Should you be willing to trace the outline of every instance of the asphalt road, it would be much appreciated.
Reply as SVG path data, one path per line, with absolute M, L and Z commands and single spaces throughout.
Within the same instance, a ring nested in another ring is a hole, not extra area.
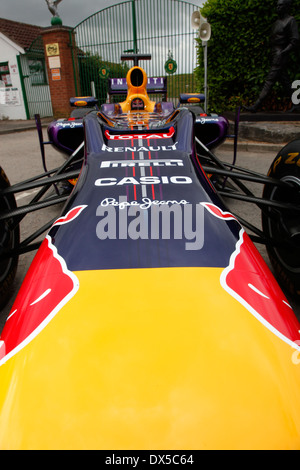
M 35 130 L 28 130 L 26 131 L 13 133 L 0 136 L 1 148 L 1 164 L 12 184 L 23 180 L 32 176 L 43 172 L 43 168 L 40 153 L 38 138 Z M 239 149 L 237 160 L 237 164 L 244 167 L 252 169 L 259 173 L 266 174 L 270 165 L 275 157 L 277 152 L 273 146 L 270 150 L 264 146 L 264 148 L 255 147 L 254 152 L 249 145 L 247 150 Z M 25 239 L 34 230 L 53 217 L 59 216 L 62 206 L 60 205 L 29 214 L 25 218 L 21 224 L 21 240 Z M 4 309 L 0 312 L 0 333 L 2 329 L 8 314 L 26 273 L 35 253 L 31 253 L 20 256 L 17 275 L 13 286 L 11 299 Z M 260 227 L 260 211 L 254 206 L 247 203 L 228 201 L 228 208 Z M 63 156 L 60 154 L 49 145 L 46 147 L 47 165 L 49 170 L 61 165 L 64 160 Z M 225 144 L 216 152 L 218 156 L 227 161 L 232 161 L 232 145 Z M 33 193 L 18 195 L 17 202 L 18 206 L 25 204 L 33 197 Z M 248 186 L 259 196 L 261 195 L 262 187 L 254 183 Z M 300 318 L 300 305 L 295 304 L 291 299 L 289 299 L 298 318 Z M 266 262 L 269 263 L 264 247 L 260 245 L 256 245 Z M 44 129 L 44 137 L 47 141 L 46 131 Z
M 14 184 L 40 174 L 44 172 L 42 162 L 38 137 L 36 130 L 29 130 L 25 131 L 0 135 L 1 149 L 1 165 L 5 172 L 11 184 Z M 60 205 L 27 214 L 20 225 L 21 241 L 25 239 L 36 230 L 57 215 L 58 216 L 62 208 Z M 17 273 L 12 290 L 12 296 L 10 300 L 0 313 L 0 331 L 2 330 L 5 321 L 31 262 L 36 252 L 31 252 L 20 256 L 19 260 Z M 64 157 L 50 145 L 46 145 L 46 155 L 47 167 L 49 170 L 60 166 L 64 161 Z M 17 205 L 19 207 L 29 203 L 35 195 L 36 190 L 31 190 L 25 193 L 20 193 L 16 195 Z M 44 141 L 49 140 L 44 130 Z M 44 237 L 44 233 L 40 239 Z

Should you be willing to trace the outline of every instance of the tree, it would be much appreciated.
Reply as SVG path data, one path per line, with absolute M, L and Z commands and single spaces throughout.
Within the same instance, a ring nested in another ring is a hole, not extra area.
M 207 0 L 200 12 L 211 25 L 212 33 L 208 46 L 208 76 L 209 98 L 209 111 L 220 112 L 226 110 L 233 110 L 238 105 L 246 105 L 253 102 L 258 96 L 270 67 L 270 35 L 272 26 L 277 17 L 276 8 L 277 0 L 217 0 Z M 280 98 L 280 86 L 276 85 L 271 95 L 265 103 L 265 107 L 269 109 L 280 109 L 284 104 Z M 203 88 L 204 67 L 202 42 L 198 39 L 198 65 L 196 72 L 199 88 Z M 296 50 L 291 56 L 289 67 L 291 82 L 300 78 L 299 54 Z M 297 20 L 300 28 L 300 0 L 294 0 L 292 13 Z

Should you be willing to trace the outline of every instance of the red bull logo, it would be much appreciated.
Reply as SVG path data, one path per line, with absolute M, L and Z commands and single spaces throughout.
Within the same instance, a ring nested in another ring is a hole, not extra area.
M 7 320 L 0 339 L 0 366 L 35 338 L 55 316 L 58 312 L 75 294 L 80 286 L 77 277 L 68 269 L 64 260 L 58 253 L 49 236 L 46 236 L 31 265 Z M 86 206 L 79 206 L 74 208 L 65 215 L 57 220 L 53 225 L 60 225 L 70 222 L 80 215 Z
M 300 329 L 300 325 L 291 307 L 263 259 L 262 259 L 245 231 L 241 228 L 240 233 L 240 237 L 236 245 L 235 251 L 231 255 L 229 266 L 222 272 L 221 279 L 221 284 L 224 289 L 251 312 L 262 324 L 280 338 L 294 348 L 299 349 Z M 225 212 L 213 204 L 207 203 L 202 204 L 210 213 L 216 217 L 227 221 L 236 219 L 230 212 Z
M 68 268 L 64 260 L 59 254 L 50 237 L 46 236 L 28 272 L 0 337 L 0 366 L 11 357 L 23 348 L 39 334 L 69 300 L 75 295 L 79 288 L 79 282 L 76 276 Z M 246 233 L 241 226 L 235 249 L 231 255 L 228 266 L 222 272 L 220 282 L 223 288 L 242 305 L 259 321 L 275 335 L 300 352 L 300 325 L 283 293 Z M 231 213 L 223 211 L 212 203 L 201 203 L 213 216 L 225 221 L 236 220 Z M 63 225 L 71 222 L 80 215 L 86 206 L 76 206 L 52 225 Z

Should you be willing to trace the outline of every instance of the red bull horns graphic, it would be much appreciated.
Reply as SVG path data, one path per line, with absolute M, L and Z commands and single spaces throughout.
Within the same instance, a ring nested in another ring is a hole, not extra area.
M 29 270 L 10 313 L 0 338 L 0 365 L 3 364 L 35 338 L 47 325 L 67 302 L 75 295 L 79 288 L 78 278 L 67 267 L 64 259 L 60 256 L 52 242 L 51 238 L 47 235 Z M 220 279 L 220 283 L 224 290 L 241 304 L 260 322 L 275 335 L 294 349 L 291 358 L 294 364 L 299 364 L 300 338 L 299 330 L 297 338 L 293 332 L 297 331 L 296 319 L 289 304 L 275 280 L 269 276 L 268 290 L 265 283 L 267 266 L 261 263 L 256 263 L 254 270 L 249 270 L 247 265 L 249 258 L 255 259 L 254 247 L 245 231 L 241 227 L 239 239 L 231 256 L 229 264 L 222 272 Z M 199 207 L 204 208 L 213 216 L 225 221 L 237 219 L 230 213 L 222 211 L 219 207 L 210 203 L 199 203 Z M 86 206 L 73 207 L 65 216 L 58 218 L 53 226 L 66 224 L 71 222 L 80 215 Z M 123 200 L 120 204 L 108 198 L 99 206 L 106 209 L 117 204 L 121 214 L 128 207 Z M 156 205 L 156 201 L 144 201 L 139 206 L 140 211 Z M 30 284 L 35 284 L 35 288 L 29 291 L 35 293 L 35 298 L 26 298 L 26 293 Z M 26 316 L 29 320 L 25 329 L 21 318 Z M 178 206 L 188 206 L 187 201 L 177 201 Z M 282 321 L 282 312 L 284 308 L 285 322 Z M 202 231 L 201 243 L 204 243 Z M 165 201 L 165 206 L 171 201 Z M 200 220 L 203 222 L 203 213 Z M 100 229 L 97 225 L 98 234 Z
M 58 253 L 49 236 L 46 236 L 30 267 L 7 320 L 0 338 L 0 365 L 4 364 L 7 360 L 23 348 L 39 334 L 54 317 L 59 311 L 77 292 L 79 287 L 79 283 L 77 278 L 67 267 L 65 261 Z M 74 208 L 63 217 L 59 218 L 53 225 L 59 225 L 72 222 L 84 210 L 86 206 L 80 206 Z M 28 298 L 27 293 L 29 285 L 35 285 L 34 289 L 28 291 L 34 292 L 35 298 Z M 21 321 L 25 316 L 28 320 L 25 322 Z

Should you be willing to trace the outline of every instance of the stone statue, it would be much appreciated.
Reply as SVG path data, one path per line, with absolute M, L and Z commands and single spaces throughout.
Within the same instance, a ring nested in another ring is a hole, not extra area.
M 57 8 L 58 4 L 63 0 L 46 0 L 47 5 L 50 12 L 52 13 L 53 17 L 51 21 L 51 24 L 62 24 L 62 23 L 57 11 Z
M 251 107 L 243 107 L 249 111 L 255 113 L 269 94 L 277 81 L 281 82 L 286 96 L 291 97 L 292 91 L 290 82 L 287 71 L 288 60 L 290 52 L 295 48 L 298 43 L 299 39 L 298 25 L 294 17 L 290 15 L 290 11 L 292 4 L 292 0 L 278 0 L 277 7 L 278 18 L 275 22 L 273 26 L 271 38 L 272 56 L 271 67 L 257 101 Z

